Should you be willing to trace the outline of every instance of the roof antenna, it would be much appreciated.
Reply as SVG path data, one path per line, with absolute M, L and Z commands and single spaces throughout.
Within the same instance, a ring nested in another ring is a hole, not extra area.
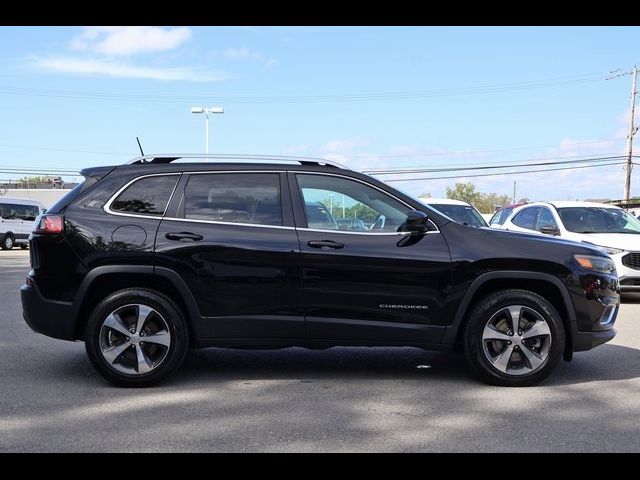
M 136 138 L 141 154 L 141 156 L 144 156 L 143 150 L 139 139 L 137 136 Z

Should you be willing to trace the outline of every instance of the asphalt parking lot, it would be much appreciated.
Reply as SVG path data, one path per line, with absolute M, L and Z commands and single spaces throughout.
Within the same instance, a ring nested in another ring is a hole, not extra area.
M 0 255 L 0 451 L 128 452 L 141 451 L 364 451 L 543 452 L 640 451 L 640 303 L 625 303 L 617 320 L 618 335 L 613 341 L 590 352 L 576 354 L 572 363 L 564 363 L 542 386 L 514 389 L 486 386 L 471 377 L 461 354 L 429 352 L 411 348 L 335 348 L 320 352 L 294 348 L 278 351 L 240 351 L 213 349 L 191 352 L 180 372 L 161 386 L 143 390 L 114 388 L 95 373 L 85 355 L 84 344 L 59 341 L 33 333 L 22 320 L 18 290 L 28 269 L 28 252 L 14 250 Z

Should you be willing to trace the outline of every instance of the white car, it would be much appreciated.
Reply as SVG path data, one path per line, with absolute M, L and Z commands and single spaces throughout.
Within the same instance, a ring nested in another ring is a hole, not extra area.
M 601 247 L 615 262 L 622 292 L 640 292 L 640 220 L 619 207 L 606 204 L 586 202 L 554 201 L 530 203 L 515 209 L 502 226 L 507 230 L 558 236 L 565 239 L 593 244 Z
M 4 250 L 9 250 L 18 245 L 25 250 L 28 246 L 28 238 L 33 228 L 33 224 L 37 217 L 46 211 L 41 203 L 36 201 L 16 198 L 0 197 L 0 247 Z
M 488 224 L 478 210 L 470 204 L 466 202 L 457 200 L 436 198 L 420 198 L 419 200 L 423 203 L 437 210 L 441 213 L 447 216 L 456 222 L 476 227 L 488 227 Z

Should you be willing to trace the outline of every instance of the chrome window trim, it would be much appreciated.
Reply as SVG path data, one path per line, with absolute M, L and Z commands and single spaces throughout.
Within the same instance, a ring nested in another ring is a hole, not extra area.
M 301 171 L 295 170 L 297 171 L 289 171 L 295 175 L 300 174 L 306 174 L 339 177 L 358 182 L 375 189 L 392 198 L 404 205 L 410 209 L 415 211 L 415 208 L 399 198 L 374 185 L 359 179 L 344 175 L 333 173 L 317 172 Z M 306 230 L 328 232 L 341 232 L 374 235 L 405 234 L 412 232 L 353 232 L 338 230 L 324 230 L 320 229 L 298 228 L 301 230 Z M 428 231 L 423 233 L 441 233 L 438 227 L 430 218 L 429 220 L 430 224 L 435 228 L 435 231 Z
M 108 214 L 121 216 L 152 219 L 160 219 L 183 222 L 190 222 L 236 226 L 308 231 L 324 233 L 332 233 L 387 236 L 412 234 L 409 232 L 384 232 L 317 229 L 301 227 L 229 222 L 172 217 L 165 217 L 166 211 L 180 182 L 176 183 L 162 215 L 150 215 L 116 212 L 110 209 L 112 203 L 124 190 L 137 181 L 149 177 L 162 176 L 214 174 L 235 173 L 272 173 L 277 174 L 288 173 L 333 176 L 355 181 L 375 189 L 389 196 L 409 208 L 413 210 L 413 207 L 402 200 L 378 187 L 362 180 L 348 176 L 332 173 L 304 171 L 268 170 L 219 170 L 215 171 L 181 172 L 162 173 L 142 175 L 131 180 L 122 187 L 108 200 L 103 209 Z M 422 234 L 434 234 L 441 233 L 434 221 L 428 220 L 435 229 Z
M 131 180 L 122 187 L 116 191 L 116 193 L 112 195 L 102 209 L 107 213 L 113 215 L 141 218 L 156 219 L 162 219 L 164 216 L 179 183 L 179 178 L 176 182 L 162 214 L 160 215 L 148 215 L 133 213 L 118 212 L 111 210 L 111 206 L 115 199 L 130 186 L 134 183 L 145 178 L 163 176 L 178 176 L 182 175 L 182 172 L 177 172 L 173 173 L 163 173 L 142 175 Z
M 177 221 L 182 222 L 191 222 L 209 224 L 215 224 L 235 226 L 255 227 L 262 228 L 271 228 L 278 229 L 295 230 L 295 227 L 291 226 L 277 225 L 269 225 L 261 224 L 243 223 L 227 222 L 221 221 L 207 220 L 191 219 L 172 217 L 163 217 L 163 220 Z

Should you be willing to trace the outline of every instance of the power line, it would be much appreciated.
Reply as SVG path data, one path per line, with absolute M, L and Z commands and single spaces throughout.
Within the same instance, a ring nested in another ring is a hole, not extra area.
M 595 82 L 604 80 L 605 73 L 592 73 L 570 76 L 558 77 L 534 81 L 523 81 L 517 82 L 442 89 L 403 91 L 388 91 L 363 93 L 289 96 L 227 96 L 216 94 L 212 92 L 195 94 L 190 96 L 155 95 L 63 90 L 39 89 L 31 89 L 7 85 L 0 85 L 0 94 L 52 97 L 72 99 L 82 99 L 120 101 L 181 103 L 199 101 L 205 98 L 210 101 L 233 103 L 305 103 L 328 102 L 348 102 L 426 98 L 467 95 L 489 94 L 549 87 L 571 86 Z
M 0 144 L 0 147 L 10 148 L 25 149 L 47 151 L 56 151 L 68 153 L 82 153 L 91 154 L 114 155 L 122 156 L 125 155 L 129 155 L 134 156 L 130 153 L 114 152 L 98 151 L 88 150 L 68 149 L 64 148 L 48 147 L 30 146 L 10 144 Z
M 398 154 L 368 154 L 346 155 L 341 156 L 348 159 L 369 158 L 373 157 L 378 158 L 416 157 L 439 156 L 458 156 L 482 153 L 492 153 L 547 148 L 562 148 L 570 146 L 593 144 L 601 143 L 624 139 L 627 137 L 611 137 L 609 138 L 589 141 L 565 143 L 552 145 L 519 147 L 493 149 L 471 150 L 456 152 L 433 152 Z
M 483 177 L 503 175 L 516 175 L 528 173 L 540 173 L 553 171 L 570 170 L 582 168 L 591 168 L 616 165 L 622 165 L 626 163 L 619 161 L 617 162 L 604 163 L 596 165 L 586 165 L 566 167 L 530 170 L 492 173 L 467 175 L 446 176 L 430 177 L 425 177 L 402 179 L 383 179 L 382 181 L 388 183 L 392 182 L 413 181 L 435 180 L 465 178 Z
M 404 169 L 370 170 L 364 170 L 363 173 L 382 175 L 395 175 L 417 173 L 439 172 L 456 171 L 486 170 L 493 169 L 539 166 L 551 165 L 568 164 L 592 162 L 625 158 L 619 154 L 614 156 L 607 156 L 568 160 L 560 160 L 541 162 L 536 162 L 517 164 L 486 165 L 442 168 L 426 168 Z

